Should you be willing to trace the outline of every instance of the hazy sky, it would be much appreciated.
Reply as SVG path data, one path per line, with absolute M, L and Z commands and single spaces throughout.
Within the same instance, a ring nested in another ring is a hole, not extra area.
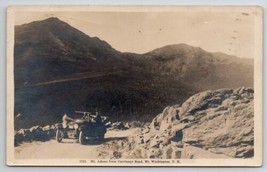
M 173 12 L 72 12 L 16 12 L 15 24 L 19 25 L 37 20 L 42 20 L 51 17 L 57 17 L 90 36 L 96 36 L 110 44 L 114 48 L 123 52 L 127 52 L 144 53 L 166 45 L 184 43 L 194 46 L 199 47 L 211 52 L 222 52 L 240 57 L 253 58 L 254 50 L 254 23 L 255 17 L 251 12 L 247 11 L 216 12 L 212 11 L 199 12 L 193 11 Z

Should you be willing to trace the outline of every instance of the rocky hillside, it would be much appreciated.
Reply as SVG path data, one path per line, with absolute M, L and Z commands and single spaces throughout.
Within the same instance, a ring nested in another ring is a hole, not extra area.
M 46 125 L 60 121 L 63 112 L 72 113 L 77 110 L 94 112 L 98 110 L 101 114 L 109 116 L 111 120 L 118 121 L 139 119 L 150 122 L 165 106 L 179 104 L 198 92 L 210 89 L 246 87 L 253 87 L 253 60 L 243 59 L 220 53 L 209 53 L 200 48 L 183 44 L 169 45 L 144 54 L 123 53 L 114 49 L 106 42 L 96 37 L 90 37 L 68 24 L 56 18 L 49 18 L 42 21 L 37 21 L 15 27 L 14 63 L 15 83 L 15 122 L 16 129 L 23 128 L 28 128 L 35 125 Z
M 250 158 L 254 156 L 254 125 L 253 120 L 254 116 L 253 99 L 254 93 L 253 89 L 243 87 L 236 89 L 222 89 L 214 91 L 207 91 L 199 93 L 191 97 L 180 106 L 179 105 L 166 107 L 159 115 L 154 118 L 150 125 L 144 128 L 131 137 L 127 143 L 121 143 L 121 148 L 110 153 L 123 156 L 130 158 L 154 158 L 175 159 L 184 158 L 188 159 L 203 158 Z
M 117 68 L 124 60 L 117 54 L 119 53 L 104 41 L 96 37 L 91 37 L 81 32 L 75 28 L 57 18 L 48 18 L 48 19 L 18 26 L 15 27 L 15 62 L 14 66 L 16 79 L 16 87 L 31 85 L 35 85 L 36 83 L 64 78 L 65 75 L 69 77 L 73 75 L 91 71 L 110 71 L 114 66 L 115 63 Z
M 185 84 L 189 85 L 196 90 L 202 91 L 210 89 L 231 88 L 236 88 L 242 86 L 253 87 L 253 65 L 253 59 L 245 59 L 239 58 L 222 53 L 211 53 L 204 50 L 199 47 L 194 47 L 184 44 L 176 44 L 174 45 L 169 45 L 162 47 L 141 55 L 132 54 L 128 57 L 127 55 L 126 58 L 133 60 L 140 69 L 144 69 L 152 73 L 160 75 L 165 77 L 170 76 L 179 81 Z

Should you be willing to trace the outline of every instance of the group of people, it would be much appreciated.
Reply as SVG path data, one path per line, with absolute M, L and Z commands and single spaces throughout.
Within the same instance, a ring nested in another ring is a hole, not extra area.
M 92 115 L 90 112 L 85 112 L 82 118 L 82 119 L 86 119 L 86 120 L 90 121 L 94 120 L 97 123 L 101 123 L 103 119 L 102 119 L 101 115 L 97 112 L 96 111 L 96 115 Z M 63 128 L 67 128 L 68 127 L 68 123 L 74 120 L 74 119 L 67 115 L 67 113 L 65 113 L 62 118 L 62 122 Z

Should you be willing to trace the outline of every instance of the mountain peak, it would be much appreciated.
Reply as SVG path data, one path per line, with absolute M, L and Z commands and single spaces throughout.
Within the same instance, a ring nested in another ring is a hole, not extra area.
M 27 27 L 25 28 L 32 27 L 46 27 L 52 25 L 58 24 L 59 26 L 59 24 L 68 25 L 68 24 L 56 17 L 49 17 L 51 18 L 47 18 L 43 20 L 33 21 L 34 22 L 27 23 L 20 25 L 16 26 L 16 28 L 23 28 Z
M 62 22 L 59 18 L 55 17 L 51 17 L 43 20 L 44 21 L 61 21 Z
M 186 55 L 193 56 L 195 54 L 209 53 L 198 47 L 191 46 L 183 43 L 181 44 L 175 44 L 169 45 L 159 48 L 153 50 L 145 54 L 156 56 L 165 56 L 165 57 L 180 56 Z
M 155 49 L 149 52 L 150 53 L 155 53 L 170 52 L 175 52 L 173 51 L 177 52 L 190 51 L 202 51 L 204 50 L 199 47 L 190 46 L 190 45 L 183 43 L 179 44 L 173 44 L 164 46 L 160 48 Z
M 64 48 L 64 49 L 72 47 L 74 43 L 80 44 L 80 46 L 79 50 L 83 49 L 87 49 L 89 48 L 93 51 L 95 51 L 95 49 L 101 49 L 101 51 L 104 51 L 104 49 L 112 49 L 112 47 L 106 42 L 96 37 L 91 37 L 72 26 L 66 22 L 63 21 L 56 17 L 51 17 L 46 19 L 37 21 L 33 21 L 33 22 L 17 26 L 16 26 L 15 30 L 16 34 L 16 39 L 22 41 L 27 41 L 25 40 L 32 42 L 40 43 L 40 41 L 53 42 L 60 45 L 60 48 Z M 62 47 L 64 43 L 65 47 Z M 68 46 L 66 48 L 66 45 L 70 45 Z
M 51 17 L 43 20 L 32 22 L 34 23 L 41 24 L 39 23 L 46 25 L 53 25 L 57 24 L 61 25 L 59 24 L 68 25 L 67 23 L 63 21 L 56 17 Z

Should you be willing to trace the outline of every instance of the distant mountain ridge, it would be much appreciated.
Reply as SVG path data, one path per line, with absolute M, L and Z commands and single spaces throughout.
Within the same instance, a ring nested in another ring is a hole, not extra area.
M 185 44 L 168 45 L 143 54 L 129 53 L 123 53 L 116 50 L 106 42 L 96 37 L 91 37 L 62 21 L 56 18 L 49 18 L 42 21 L 37 21 L 15 27 L 14 69 L 15 75 L 15 114 L 22 113 L 22 117 L 18 120 L 17 125 L 26 126 L 30 124 L 45 124 L 52 121 L 59 121 L 64 111 L 72 112 L 76 110 L 99 111 L 115 120 L 127 120 L 140 117 L 145 120 L 150 120 L 166 106 L 182 102 L 195 93 L 209 89 L 247 87 L 253 87 L 253 60 L 237 58 L 220 53 L 209 53 L 200 48 L 192 47 Z

